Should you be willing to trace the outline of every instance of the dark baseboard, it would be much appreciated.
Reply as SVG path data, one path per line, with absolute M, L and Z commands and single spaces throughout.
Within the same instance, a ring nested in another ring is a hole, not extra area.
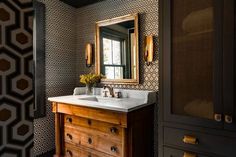
M 36 156 L 37 157 L 53 157 L 54 153 L 55 155 L 55 150 L 50 150 L 52 151 L 49 151 L 43 154 Z

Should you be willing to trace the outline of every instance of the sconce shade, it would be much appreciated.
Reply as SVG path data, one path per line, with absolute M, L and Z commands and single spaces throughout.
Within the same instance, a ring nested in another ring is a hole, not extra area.
M 144 47 L 145 45 L 144 55 L 144 59 L 147 65 L 150 65 L 151 62 L 153 62 L 153 54 L 154 56 L 153 52 L 154 54 L 153 49 L 153 36 L 149 35 L 151 36 L 146 36 L 145 43 Z
M 90 43 L 86 44 L 85 53 L 86 66 L 89 67 L 93 66 L 92 65 L 92 59 L 93 61 L 92 52 L 92 45 L 93 44 Z

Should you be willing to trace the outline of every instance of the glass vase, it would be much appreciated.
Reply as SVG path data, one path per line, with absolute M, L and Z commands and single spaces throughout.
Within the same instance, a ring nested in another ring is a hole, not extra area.
M 93 93 L 92 89 L 92 85 L 88 84 L 86 84 L 86 95 L 92 95 Z

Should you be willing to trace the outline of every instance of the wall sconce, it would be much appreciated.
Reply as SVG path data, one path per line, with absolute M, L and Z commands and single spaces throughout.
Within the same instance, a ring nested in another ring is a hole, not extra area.
M 86 67 L 91 67 L 92 65 L 93 59 L 93 55 L 92 54 L 93 52 L 92 45 L 93 44 L 90 43 L 86 44 L 85 53 Z
M 154 53 L 153 50 L 154 52 L 153 47 L 153 37 L 151 34 L 150 36 L 146 36 L 145 41 L 145 46 L 144 44 L 145 48 L 144 53 L 144 58 L 146 65 L 147 65 L 149 66 L 153 60 Z

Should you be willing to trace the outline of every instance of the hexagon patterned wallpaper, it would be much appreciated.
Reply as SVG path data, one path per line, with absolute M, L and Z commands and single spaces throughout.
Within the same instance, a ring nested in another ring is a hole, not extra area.
M 76 49 L 75 45 L 76 41 L 76 19 L 75 21 L 76 13 L 76 9 L 58 0 L 38 0 L 45 4 L 46 10 L 46 48 L 45 46 L 46 52 L 45 60 L 46 68 L 46 100 L 49 97 L 64 95 L 68 95 L 72 94 L 75 87 L 76 79 L 76 69 L 75 65 L 76 61 Z M 52 106 L 49 101 L 46 101 L 46 112 L 46 117 L 34 120 L 34 155 L 40 157 L 44 154 L 54 149 L 55 148 L 54 119 L 54 115 L 52 112 Z
M 85 54 L 84 52 L 86 42 L 95 43 L 95 23 L 98 21 L 104 20 L 129 14 L 138 13 L 139 15 L 139 39 L 140 73 L 140 85 L 110 85 L 119 88 L 123 88 L 145 90 L 153 90 L 157 91 L 158 89 L 158 35 L 158 0 L 106 0 L 98 3 L 77 9 L 77 39 L 76 48 L 77 60 L 76 64 L 77 70 L 77 85 L 80 86 L 79 77 L 80 74 L 88 73 L 94 71 L 94 66 L 90 68 L 86 68 L 86 66 L 84 63 Z M 149 66 L 145 65 L 143 57 L 144 44 L 144 40 L 147 35 L 154 35 L 154 62 Z
M 29 157 L 33 156 L 33 98 L 32 81 L 33 75 L 29 65 L 32 64 L 33 57 L 32 36 L 33 15 L 32 4 L 32 0 L 0 0 L 0 157 Z

